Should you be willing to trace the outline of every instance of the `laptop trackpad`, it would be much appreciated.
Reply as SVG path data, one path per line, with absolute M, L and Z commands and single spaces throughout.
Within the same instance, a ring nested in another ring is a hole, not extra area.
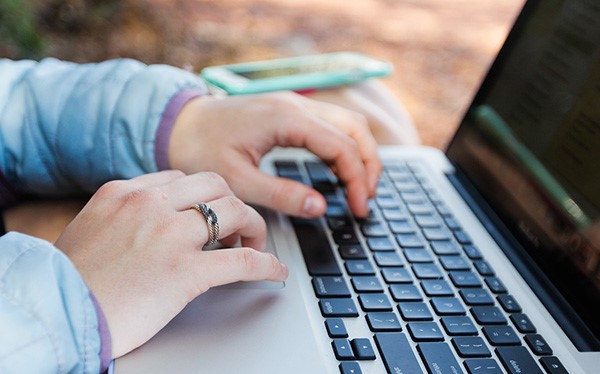
M 220 286 L 214 289 L 280 289 L 286 286 L 284 282 L 264 281 L 250 281 L 248 282 L 237 282 Z M 267 236 L 267 243 L 265 251 L 274 255 L 279 258 L 276 251 L 274 241 L 271 235 L 271 231 L 269 229 Z

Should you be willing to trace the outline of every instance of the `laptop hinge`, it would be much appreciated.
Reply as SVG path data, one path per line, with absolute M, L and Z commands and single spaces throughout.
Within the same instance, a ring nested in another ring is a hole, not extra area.
M 460 169 L 456 168 L 455 172 L 447 175 L 447 177 L 504 253 L 557 322 L 576 348 L 580 351 L 600 351 L 600 342 L 594 335 L 570 305 L 529 255 L 517 239 L 502 222 L 489 205 Z

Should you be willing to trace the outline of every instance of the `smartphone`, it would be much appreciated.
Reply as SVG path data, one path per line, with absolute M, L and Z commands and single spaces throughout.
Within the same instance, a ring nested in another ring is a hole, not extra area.
M 355 52 L 335 52 L 323 54 L 303 56 L 208 67 L 202 70 L 200 75 L 209 85 L 224 91 L 230 95 L 236 95 L 288 90 L 301 92 L 352 84 L 369 78 L 389 76 L 394 68 L 390 63 Z

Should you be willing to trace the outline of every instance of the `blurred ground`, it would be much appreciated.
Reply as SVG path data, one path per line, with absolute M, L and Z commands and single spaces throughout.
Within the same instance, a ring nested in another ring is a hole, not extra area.
M 391 61 L 395 67 L 395 74 L 384 81 L 405 105 L 416 123 L 424 144 L 443 148 L 508 31 L 524 0 L 202 0 L 157 0 L 91 1 L 79 0 L 45 1 L 37 0 L 40 13 L 46 21 L 44 32 L 48 45 L 46 55 L 82 62 L 117 57 L 133 57 L 148 63 L 166 63 L 201 70 L 204 66 L 319 52 L 353 50 Z

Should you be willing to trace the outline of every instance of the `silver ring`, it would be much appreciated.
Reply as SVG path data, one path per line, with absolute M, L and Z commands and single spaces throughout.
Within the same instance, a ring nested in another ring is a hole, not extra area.
M 191 206 L 190 209 L 194 209 L 201 213 L 205 219 L 208 227 L 209 235 L 209 241 L 206 245 L 211 245 L 215 243 L 219 240 L 219 226 L 218 219 L 216 213 L 212 210 L 208 204 L 204 203 L 199 203 Z

